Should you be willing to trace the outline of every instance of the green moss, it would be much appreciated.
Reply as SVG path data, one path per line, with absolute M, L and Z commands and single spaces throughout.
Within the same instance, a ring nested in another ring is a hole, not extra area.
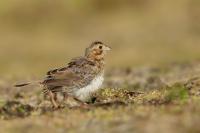
M 109 101 L 111 100 L 112 101 L 116 100 L 121 101 L 129 102 L 133 101 L 133 99 L 142 94 L 143 94 L 142 92 L 134 91 L 128 90 L 130 89 L 118 88 L 105 88 L 107 89 L 103 89 L 97 93 L 96 94 L 97 100 L 102 101 L 108 100 Z
M 165 97 L 166 101 L 178 101 L 176 100 L 180 101 L 184 101 L 183 102 L 187 100 L 189 97 L 189 93 L 188 89 L 183 85 L 178 83 L 176 84 L 175 84 L 171 87 L 167 88 L 167 93 L 166 91 Z

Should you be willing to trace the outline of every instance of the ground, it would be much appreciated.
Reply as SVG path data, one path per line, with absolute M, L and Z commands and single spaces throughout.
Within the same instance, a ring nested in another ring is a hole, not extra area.
M 61 104 L 65 107 L 55 110 L 51 108 L 51 104 L 42 95 L 40 87 L 32 86 L 20 89 L 11 87 L 9 84 L 13 83 L 17 79 L 2 80 L 0 85 L 1 87 L 0 95 L 2 96 L 0 100 L 0 132 L 5 133 L 19 133 L 24 132 L 28 133 L 43 132 L 80 132 L 116 132 L 142 132 L 156 133 L 160 132 L 167 133 L 189 133 L 187 132 L 196 133 L 200 132 L 200 127 L 198 126 L 200 122 L 200 68 L 200 64 L 199 60 L 194 62 L 176 63 L 161 67 L 143 67 L 135 68 L 113 69 L 107 72 L 105 83 L 101 90 L 94 94 L 89 102 L 90 108 L 84 108 L 72 106 L 69 101 Z

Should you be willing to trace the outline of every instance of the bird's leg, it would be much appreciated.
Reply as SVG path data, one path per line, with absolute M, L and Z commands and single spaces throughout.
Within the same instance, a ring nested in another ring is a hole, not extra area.
M 58 108 L 59 107 L 57 103 L 56 104 L 56 99 L 54 98 L 56 98 L 54 93 L 50 91 L 48 93 L 50 97 L 50 100 L 53 106 L 53 108 Z
M 90 106 L 86 103 L 80 100 L 75 97 L 72 98 L 81 105 L 80 106 L 80 107 L 88 109 L 89 107 Z
M 78 104 L 78 107 L 84 108 L 88 109 L 89 107 L 90 106 L 86 103 L 73 96 L 68 94 L 69 93 L 63 93 L 63 101 L 65 100 L 69 100 L 67 99 L 71 100 L 69 101 L 73 100 L 77 103 L 75 104 Z M 77 107 L 77 106 L 76 105 L 76 107 Z
M 64 102 L 67 98 L 68 100 L 68 94 L 67 93 L 63 93 L 63 100 Z
M 54 100 L 57 102 L 58 99 L 57 94 L 58 93 L 53 93 L 54 95 Z

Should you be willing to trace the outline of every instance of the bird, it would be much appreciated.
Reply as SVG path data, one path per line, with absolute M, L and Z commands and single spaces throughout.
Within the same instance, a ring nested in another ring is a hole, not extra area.
M 105 58 L 107 54 L 111 49 L 112 48 L 100 41 L 95 41 L 90 44 L 90 46 L 86 48 L 85 53 L 83 56 L 78 57 L 71 59 L 71 60 L 66 66 L 55 69 L 53 69 L 47 72 L 45 78 L 40 81 L 38 81 L 34 82 L 35 83 L 42 85 L 44 94 L 49 96 L 50 98 L 51 103 L 53 106 L 53 108 L 59 108 L 59 106 L 57 102 L 57 93 L 62 93 L 64 98 L 71 97 L 81 104 L 81 105 L 85 105 L 87 100 L 91 97 L 91 93 L 92 94 L 99 90 L 104 80 Z M 15 87 L 21 87 L 33 84 L 33 81 L 28 83 L 20 84 L 15 85 Z

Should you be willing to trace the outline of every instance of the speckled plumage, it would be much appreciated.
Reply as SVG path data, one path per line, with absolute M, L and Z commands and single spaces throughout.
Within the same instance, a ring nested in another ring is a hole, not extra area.
M 57 107 L 56 98 L 56 93 L 61 92 L 61 93 L 69 95 L 81 101 L 85 101 L 90 95 L 92 93 L 99 89 L 99 88 L 103 82 L 104 64 L 105 66 L 104 58 L 106 54 L 110 49 L 107 45 L 103 44 L 102 42 L 96 41 L 91 44 L 85 51 L 85 55 L 81 57 L 75 58 L 70 61 L 67 66 L 60 68 L 51 70 L 47 72 L 47 75 L 44 80 L 40 82 L 44 87 L 44 92 L 50 96 L 51 100 L 52 103 L 54 107 Z M 17 87 L 20 87 L 29 84 L 20 84 L 22 85 L 17 85 Z
M 76 98 L 84 101 L 84 98 L 82 97 L 80 98 L 81 95 L 76 92 L 77 91 L 81 92 L 80 91 L 80 89 L 86 88 L 87 86 L 91 84 L 93 80 L 97 78 L 97 80 L 99 76 L 103 77 L 103 70 L 104 62 L 103 60 L 99 61 L 93 61 L 89 60 L 85 57 L 78 57 L 80 58 L 73 59 L 66 67 L 58 69 L 50 70 L 52 71 L 47 72 L 47 76 L 45 80 L 41 83 L 44 85 L 46 92 L 51 91 L 55 93 L 58 92 L 62 92 L 67 93 L 71 95 L 76 97 Z M 95 91 L 95 87 L 94 85 L 94 89 Z

